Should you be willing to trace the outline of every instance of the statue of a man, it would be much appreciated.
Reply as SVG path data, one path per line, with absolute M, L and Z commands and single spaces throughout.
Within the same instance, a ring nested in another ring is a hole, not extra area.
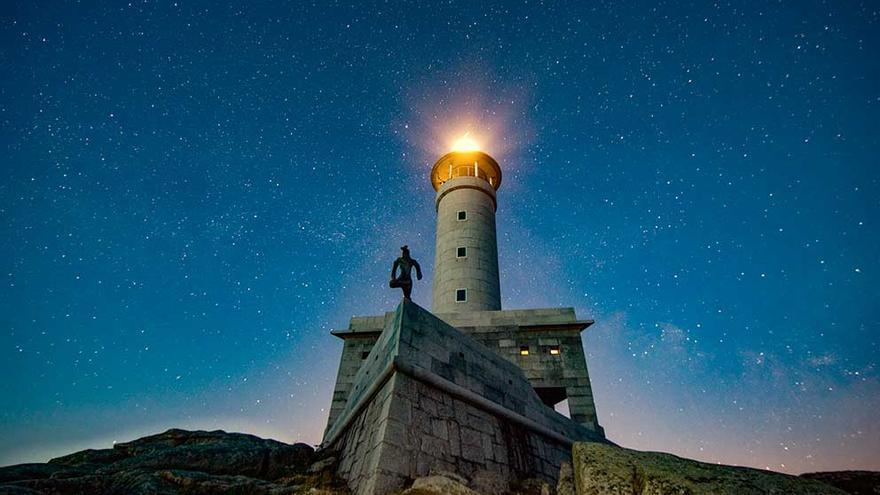
M 401 288 L 405 299 L 410 300 L 413 282 L 411 276 L 411 270 L 415 267 L 417 280 L 423 279 L 419 263 L 410 257 L 408 246 L 401 247 L 402 252 L 402 256 L 396 259 L 393 264 L 391 274 L 391 279 L 389 283 L 389 287 L 394 288 Z M 400 269 L 400 274 L 398 278 L 397 274 L 398 269 Z

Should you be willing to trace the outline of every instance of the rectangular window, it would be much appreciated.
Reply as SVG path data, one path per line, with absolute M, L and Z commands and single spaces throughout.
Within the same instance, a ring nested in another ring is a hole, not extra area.
M 465 211 L 458 211 L 457 213 L 457 217 L 458 221 L 463 221 L 467 220 L 467 212 Z
M 361 356 L 361 358 L 362 360 L 367 358 L 369 354 L 369 351 L 362 351 Z
M 523 356 L 527 356 L 531 353 L 530 352 L 529 346 L 525 345 L 521 346 L 520 347 L 520 355 Z
M 455 298 L 456 302 L 466 302 L 467 300 L 467 289 L 463 288 L 456 290 Z
M 467 256 L 467 248 L 465 247 L 458 247 L 457 250 L 457 258 L 466 258 Z
M 552 355 L 556 356 L 560 355 L 560 346 L 558 345 L 551 345 L 549 349 L 549 353 Z

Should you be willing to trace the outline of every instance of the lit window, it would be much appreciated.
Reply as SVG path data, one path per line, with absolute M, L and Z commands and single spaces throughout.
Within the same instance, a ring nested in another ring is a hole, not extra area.
M 529 348 L 530 347 L 526 345 L 524 346 L 520 346 L 520 355 L 524 356 L 528 356 L 530 352 Z
M 467 248 L 465 247 L 458 247 L 457 250 L 457 258 L 463 258 L 467 257 Z
M 461 289 L 457 289 L 456 291 L 455 298 L 456 302 L 466 302 L 467 300 L 467 289 L 463 288 Z
M 467 220 L 467 212 L 465 211 L 458 211 L 457 213 L 457 217 L 458 221 L 463 221 Z
M 554 345 L 550 347 L 549 352 L 552 355 L 560 355 L 560 346 L 558 345 Z

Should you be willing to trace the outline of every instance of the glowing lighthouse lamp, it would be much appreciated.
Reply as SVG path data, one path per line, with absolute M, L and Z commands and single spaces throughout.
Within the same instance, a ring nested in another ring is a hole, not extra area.
M 435 205 L 437 213 L 436 242 L 432 309 L 434 313 L 456 313 L 472 311 L 493 311 L 501 309 L 495 216 L 497 205 L 496 191 L 500 187 L 502 174 L 499 164 L 479 147 L 475 141 L 466 134 L 452 146 L 452 151 L 442 156 L 433 166 L 430 178 L 436 193 Z

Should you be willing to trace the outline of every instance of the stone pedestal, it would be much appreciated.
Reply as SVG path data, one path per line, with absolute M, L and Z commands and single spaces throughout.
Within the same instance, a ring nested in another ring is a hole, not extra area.
M 475 489 L 487 493 L 504 493 L 516 479 L 539 478 L 555 484 L 562 461 L 569 460 L 573 441 L 605 441 L 600 428 L 590 429 L 555 412 L 542 401 L 520 367 L 413 303 L 405 301 L 384 320 L 385 326 L 349 383 L 346 400 L 328 427 L 322 448 L 336 451 L 340 461 L 338 474 L 346 480 L 354 495 L 383 495 L 402 489 L 416 478 L 440 472 L 451 472 L 467 478 Z

